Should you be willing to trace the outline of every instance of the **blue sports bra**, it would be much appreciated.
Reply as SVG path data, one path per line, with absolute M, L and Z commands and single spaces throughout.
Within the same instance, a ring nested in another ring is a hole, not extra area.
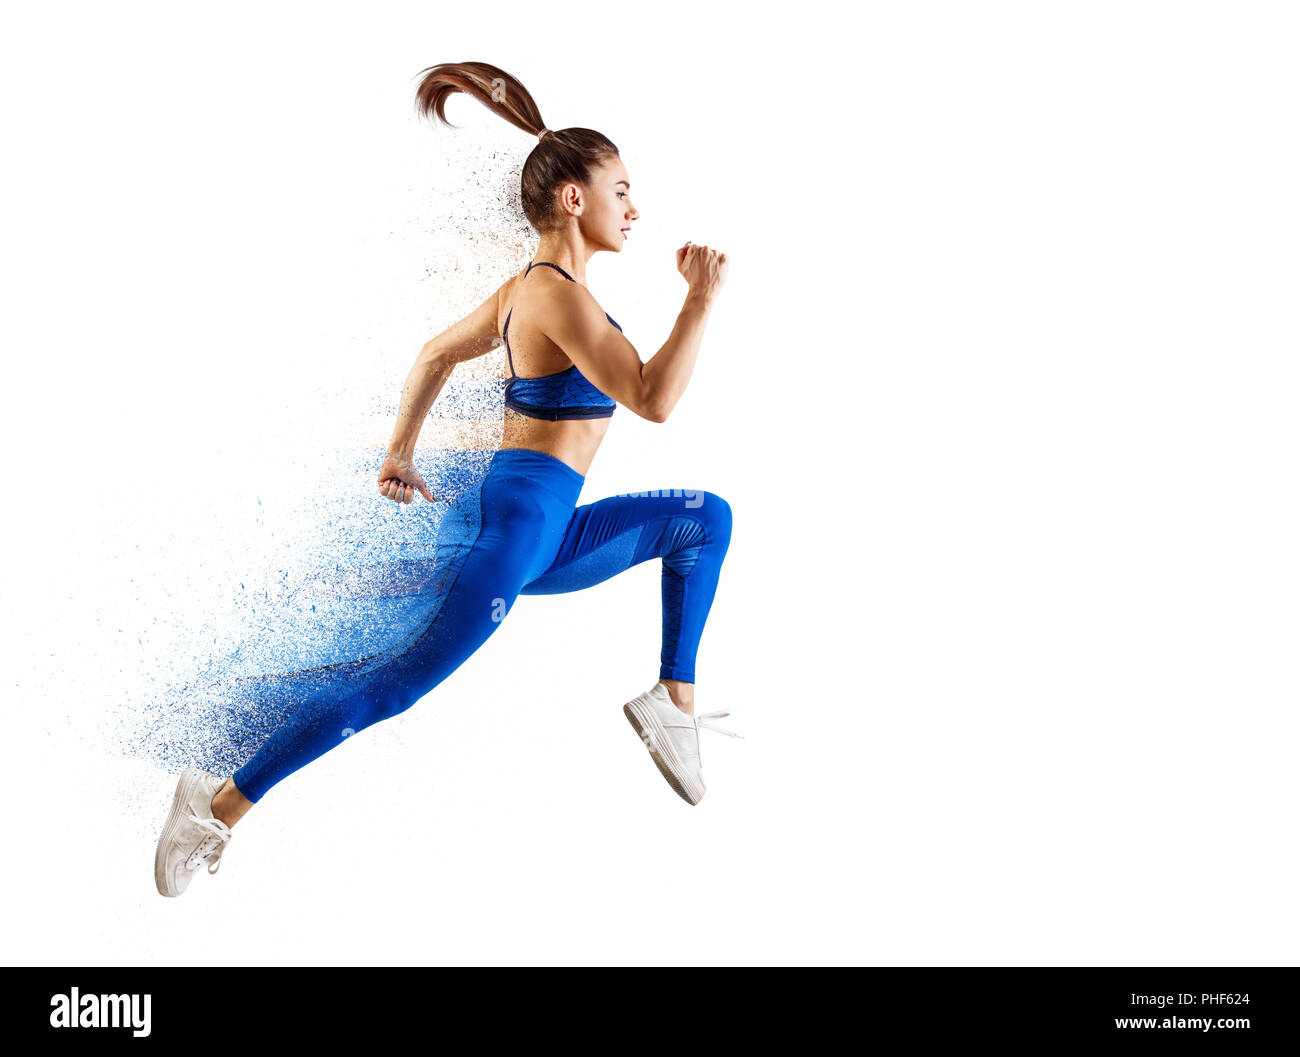
M 535 378 L 523 378 L 515 374 L 508 339 L 508 328 L 513 306 L 502 330 L 512 376 L 505 386 L 504 401 L 506 406 L 528 417 L 551 420 L 604 418 L 612 415 L 617 404 L 585 378 L 575 365 L 557 373 Z M 534 266 L 543 265 L 554 268 L 571 281 L 576 281 L 557 265 L 540 261 L 529 264 L 525 277 Z M 608 321 L 621 331 L 621 327 L 606 313 Z

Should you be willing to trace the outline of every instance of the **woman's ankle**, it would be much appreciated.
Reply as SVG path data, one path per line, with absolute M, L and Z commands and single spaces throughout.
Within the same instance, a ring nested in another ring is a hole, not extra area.
M 677 680 L 660 679 L 661 683 L 665 686 L 674 705 L 685 714 L 694 716 L 694 684 Z
M 213 797 L 211 808 L 213 816 L 232 828 L 254 805 L 239 792 L 232 779 L 228 777 L 223 785 Z

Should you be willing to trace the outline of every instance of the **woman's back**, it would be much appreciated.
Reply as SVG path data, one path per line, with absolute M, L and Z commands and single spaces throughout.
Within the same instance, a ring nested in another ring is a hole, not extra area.
M 509 311 L 502 331 L 511 377 L 505 392 L 505 405 L 527 417 L 554 421 L 576 419 L 609 418 L 614 412 L 617 403 L 588 380 L 576 364 L 539 374 L 529 371 L 516 372 L 510 341 L 509 330 L 514 311 L 513 305 Z M 529 265 L 526 275 L 536 267 L 552 268 L 570 282 L 576 281 L 553 262 L 537 261 Z M 539 329 L 538 337 L 542 338 L 565 358 L 570 359 Z M 621 326 L 606 312 L 605 319 L 621 333 Z M 555 307 L 548 301 L 544 307 L 550 312 Z
M 555 301 L 556 286 L 577 281 L 551 262 L 535 262 L 500 288 L 499 317 L 511 378 L 507 383 L 502 448 L 525 448 L 550 454 L 585 476 L 608 426 L 616 403 L 595 387 L 539 325 L 547 314 L 563 310 Z M 613 327 L 619 325 L 606 314 Z

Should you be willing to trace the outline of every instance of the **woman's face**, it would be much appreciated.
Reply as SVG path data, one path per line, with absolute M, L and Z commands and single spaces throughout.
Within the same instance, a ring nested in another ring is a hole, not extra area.
M 600 249 L 621 252 L 629 234 L 632 223 L 639 215 L 632 204 L 628 174 L 620 158 L 614 155 L 595 169 L 590 182 L 586 189 L 587 197 L 580 219 L 580 229 L 585 239 Z

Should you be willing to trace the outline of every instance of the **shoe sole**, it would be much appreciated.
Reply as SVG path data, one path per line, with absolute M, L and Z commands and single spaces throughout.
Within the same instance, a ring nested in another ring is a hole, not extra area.
M 676 769 L 681 767 L 680 762 L 661 731 L 660 725 L 650 710 L 640 703 L 634 701 L 625 705 L 623 711 L 643 743 L 647 748 L 656 767 L 675 792 L 692 807 L 699 803 L 704 794 L 703 789 L 694 794 L 695 785 Z
M 174 794 L 172 807 L 164 826 L 156 848 L 155 861 L 155 880 L 158 892 L 165 897 L 178 897 L 182 891 L 169 891 L 170 881 L 166 874 L 166 858 L 170 842 L 180 824 L 184 805 L 202 779 L 201 773 L 195 768 L 189 767 L 182 772 Z

